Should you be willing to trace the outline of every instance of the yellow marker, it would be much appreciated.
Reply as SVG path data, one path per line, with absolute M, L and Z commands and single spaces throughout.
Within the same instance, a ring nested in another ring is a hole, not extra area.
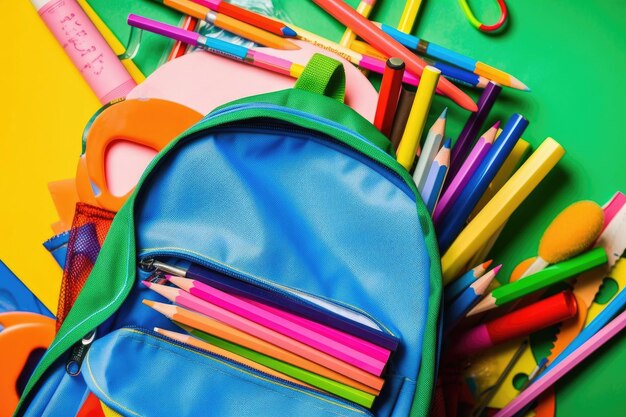
M 405 33 L 410 33 L 412 30 L 420 8 L 422 0 L 407 0 L 405 7 L 400 19 L 397 29 Z
M 361 15 L 366 18 L 368 18 L 375 4 L 376 0 L 362 0 L 357 7 L 356 11 Z M 350 47 L 351 43 L 356 39 L 356 34 L 348 28 L 344 33 L 340 41 L 340 45 L 346 47 Z
M 373 57 L 382 60 L 387 61 L 388 57 L 367 43 L 362 41 L 357 40 L 353 40 L 350 45 L 350 49 L 360 54 Z
M 397 151 L 397 161 L 409 171 L 413 163 L 430 107 L 440 75 L 440 70 L 430 66 L 426 66 L 423 71 L 422 75 L 409 116 L 404 133 L 399 144 Z
M 530 148 L 530 144 L 523 139 L 519 139 L 515 146 L 490 184 L 488 188 L 479 201 L 476 207 L 470 216 L 470 219 L 474 218 L 504 184 L 513 174 Z M 467 264 L 476 265 L 484 261 L 494 245 L 506 224 L 506 221 L 492 236 L 487 242 L 474 256 Z M 497 135 L 501 132 L 500 128 Z M 467 267 L 472 269 L 472 266 Z
M 505 184 L 466 227 L 452 244 L 442 258 L 443 280 L 444 285 L 454 280 L 460 274 L 467 263 L 506 221 L 524 200 L 559 161 L 565 152 L 561 145 L 552 138 L 547 138 L 510 179 Z
M 126 52 L 126 49 L 118 39 L 86 1 L 87 0 L 76 0 L 85 13 L 96 27 L 107 43 L 118 57 Z M 136 83 L 139 84 L 145 80 L 145 76 L 132 60 L 129 58 L 121 58 L 121 62 Z

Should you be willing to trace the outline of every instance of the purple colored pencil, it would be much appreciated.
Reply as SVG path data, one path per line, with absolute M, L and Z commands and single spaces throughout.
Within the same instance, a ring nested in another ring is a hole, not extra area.
M 471 114 L 451 151 L 451 157 L 449 178 L 453 178 L 459 170 L 473 143 L 496 100 L 503 87 L 490 81 L 482 94 L 477 104 L 478 108 L 477 112 Z
M 470 180 L 478 167 L 487 154 L 495 139 L 500 122 L 499 121 L 482 135 L 457 173 L 441 197 L 433 214 L 433 220 L 436 227 L 441 220 L 456 201 L 461 192 Z

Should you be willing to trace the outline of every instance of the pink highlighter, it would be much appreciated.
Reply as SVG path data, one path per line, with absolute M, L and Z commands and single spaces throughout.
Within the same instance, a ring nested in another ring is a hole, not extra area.
M 123 65 L 77 2 L 73 0 L 31 0 L 34 6 L 50 31 L 61 45 L 64 50 L 102 104 L 108 103 L 114 99 L 126 96 L 129 91 L 137 85 Z

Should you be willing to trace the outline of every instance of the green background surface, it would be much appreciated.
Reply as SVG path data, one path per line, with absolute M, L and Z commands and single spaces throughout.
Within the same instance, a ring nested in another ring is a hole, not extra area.
M 567 153 L 556 168 L 524 203 L 511 219 L 493 251 L 494 260 L 505 264 L 500 277 L 506 279 L 514 266 L 521 260 L 535 255 L 541 234 L 554 216 L 572 202 L 588 198 L 602 205 L 618 190 L 626 192 L 626 147 L 620 126 L 625 108 L 622 100 L 626 95 L 626 2 L 619 0 L 595 2 L 552 0 L 509 0 L 510 20 L 507 28 L 497 35 L 486 35 L 471 27 L 455 0 L 424 0 L 414 33 L 431 42 L 438 43 L 506 71 L 523 81 L 533 90 L 530 94 L 505 88 L 486 122 L 505 121 L 514 111 L 522 114 L 531 121 L 523 137 L 535 148 L 549 135 L 565 146 Z M 580 416 L 626 416 L 626 338 L 620 338 L 606 347 L 557 385 L 557 415 L 561 417 Z M 309 0 L 274 0 L 295 24 L 338 41 L 344 29 Z M 469 114 L 445 99 L 437 96 L 431 111 L 431 123 L 445 106 L 450 106 L 446 133 L 455 140 Z M 396 25 L 405 2 L 397 0 L 379 0 L 371 19 Z M 477 16 L 487 23 L 497 20 L 498 12 L 495 0 L 470 1 Z M 347 0 L 355 7 L 359 1 Z

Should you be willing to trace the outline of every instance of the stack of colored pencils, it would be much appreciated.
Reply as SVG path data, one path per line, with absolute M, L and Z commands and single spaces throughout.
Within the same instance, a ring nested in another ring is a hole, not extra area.
M 372 342 L 301 316 L 241 296 L 228 293 L 199 281 L 175 276 L 167 276 L 170 286 L 144 281 L 146 286 L 176 305 L 144 300 L 145 304 L 172 320 L 185 334 L 159 329 L 157 331 L 173 339 L 220 355 L 268 374 L 302 385 L 325 391 L 369 408 L 380 393 L 384 383 L 382 375 L 393 351 Z

